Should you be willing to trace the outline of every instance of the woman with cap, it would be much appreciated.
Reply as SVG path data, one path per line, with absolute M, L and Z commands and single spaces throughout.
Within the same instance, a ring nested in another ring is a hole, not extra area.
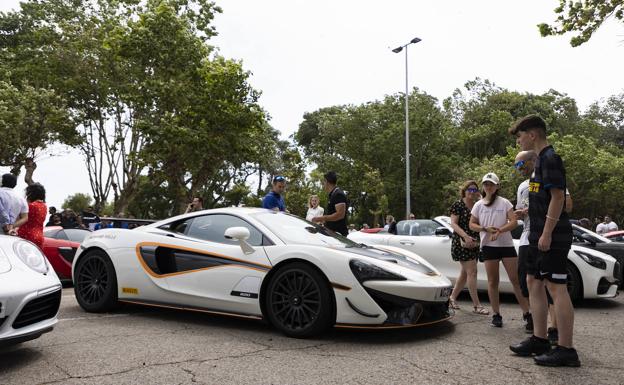
M 484 198 L 474 204 L 471 213 L 471 217 L 469 226 L 471 230 L 479 232 L 482 255 L 488 279 L 488 296 L 494 313 L 490 324 L 495 327 L 502 327 L 503 321 L 500 313 L 499 292 L 499 276 L 500 262 L 502 262 L 521 308 L 524 314 L 530 310 L 527 299 L 522 295 L 518 280 L 517 265 L 517 255 L 510 231 L 516 227 L 517 223 L 512 204 L 506 199 L 498 195 L 500 184 L 498 176 L 490 171 L 482 179 L 483 194 Z

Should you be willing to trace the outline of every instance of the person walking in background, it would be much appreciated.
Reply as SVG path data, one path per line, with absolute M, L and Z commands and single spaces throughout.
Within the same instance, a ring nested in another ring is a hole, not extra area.
M 95 224 L 100 222 L 100 218 L 95 212 L 93 207 L 91 206 L 90 206 L 86 208 L 88 209 L 83 210 L 82 215 L 82 224 L 88 228 L 89 230 L 93 231 L 95 227 Z
M 581 366 L 577 351 L 573 347 L 574 310 L 567 289 L 567 258 L 572 242 L 572 227 L 565 209 L 566 174 L 562 159 L 549 144 L 546 135 L 546 124 L 542 118 L 536 115 L 530 115 L 519 120 L 509 129 L 509 133 L 515 136 L 518 145 L 524 150 L 533 150 L 538 156 L 529 185 L 529 217 L 530 221 L 529 244 L 529 253 L 527 263 L 527 276 L 534 326 L 533 335 L 522 342 L 509 346 L 513 352 L 522 356 L 536 355 L 534 362 L 539 365 L 552 366 Z M 558 344 L 552 351 L 547 336 L 547 321 L 548 307 L 545 288 L 546 286 L 554 302 L 556 321 L 558 328 Z
M 389 233 L 397 235 L 397 225 L 395 219 L 392 215 L 387 215 L 386 218 L 386 224 L 384 227 L 388 232 Z
M 479 242 L 478 238 L 479 234 L 469 228 L 471 213 L 474 203 L 480 199 L 480 192 L 476 181 L 472 180 L 468 180 L 461 186 L 460 191 L 461 199 L 452 204 L 449 210 L 451 218 L 451 226 L 453 229 L 451 255 L 453 260 L 460 263 L 461 270 L 449 299 L 449 304 L 452 309 L 460 309 L 456 302 L 457 297 L 467 283 L 469 292 L 473 305 L 473 312 L 477 314 L 488 315 L 489 311 L 481 305 L 477 291 L 477 261 L 480 253 Z
M 45 225 L 45 227 L 54 226 L 61 226 L 62 224 L 61 220 L 61 216 L 58 214 L 53 214 Z
M 286 211 L 286 205 L 284 200 L 283 195 L 285 188 L 285 178 L 282 176 L 274 176 L 272 183 L 272 189 L 264 198 L 262 202 L 262 207 L 268 209 L 276 211 Z
M 325 213 L 323 207 L 319 206 L 320 200 L 318 196 L 316 195 L 312 195 L 309 197 L 308 204 L 308 208 L 306 216 L 306 220 L 311 221 L 313 217 L 321 216 Z
M 488 173 L 481 179 L 484 192 L 484 198 L 474 204 L 471 212 L 470 229 L 479 232 L 482 253 L 488 280 L 488 296 L 494 313 L 490 324 L 495 327 L 503 327 L 503 320 L 500 313 L 499 290 L 499 276 L 500 262 L 502 262 L 513 288 L 516 297 L 524 314 L 530 311 L 527 299 L 523 296 L 518 282 L 517 263 L 517 255 L 510 231 L 516 227 L 517 223 L 512 204 L 505 198 L 498 196 L 500 185 L 498 176 L 493 173 Z
M 17 231 L 17 235 L 22 238 L 30 241 L 42 249 L 43 245 L 43 229 L 48 210 L 45 201 L 46 194 L 45 189 L 40 183 L 33 183 L 26 188 L 26 198 L 29 208 L 27 220 Z
M 191 203 L 188 204 L 185 213 L 194 212 L 203 210 L 203 198 L 199 197 L 194 197 Z
M 25 199 L 13 190 L 17 183 L 17 177 L 10 173 L 2 175 L 2 189 L 5 193 L 8 215 L 12 223 L 6 227 L 8 231 L 7 233 L 11 235 L 16 235 L 14 229 L 16 229 L 28 220 L 28 205 Z
M 612 221 L 610 216 L 605 214 L 603 222 L 598 224 L 596 228 L 596 233 L 601 234 L 606 234 L 607 232 L 616 231 L 618 230 L 618 227 L 616 223 Z
M 329 193 L 329 199 L 327 209 L 327 215 L 323 215 L 312 218 L 312 221 L 316 223 L 324 222 L 326 227 L 345 236 L 349 235 L 346 222 L 346 216 L 348 203 L 346 195 L 341 189 L 337 187 L 337 174 L 333 171 L 329 171 L 324 175 L 323 186 L 324 190 Z

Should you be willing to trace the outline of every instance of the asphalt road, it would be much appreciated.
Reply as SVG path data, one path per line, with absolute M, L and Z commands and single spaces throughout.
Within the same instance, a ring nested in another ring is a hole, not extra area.
M 545 368 L 534 365 L 532 359 L 513 356 L 507 346 L 525 337 L 520 310 L 511 297 L 503 297 L 504 328 L 496 329 L 488 326 L 489 317 L 471 314 L 467 297 L 460 297 L 461 308 L 452 320 L 431 327 L 377 332 L 333 330 L 320 339 L 300 340 L 287 338 L 260 322 L 225 318 L 196 313 L 127 306 L 111 314 L 87 314 L 78 307 L 72 289 L 64 289 L 59 322 L 54 331 L 0 353 L 0 384 L 393 384 L 567 384 L 624 384 L 624 297 L 607 300 L 584 301 L 576 306 L 575 341 L 582 363 L 582 368 Z

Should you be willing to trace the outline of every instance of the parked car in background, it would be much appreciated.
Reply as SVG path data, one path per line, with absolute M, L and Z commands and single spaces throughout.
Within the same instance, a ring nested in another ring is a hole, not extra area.
M 400 221 L 397 225 L 397 235 L 387 234 L 368 234 L 360 232 L 349 233 L 348 239 L 369 245 L 386 245 L 399 247 L 416 253 L 434 266 L 443 274 L 452 280 L 456 279 L 460 270 L 460 265 L 451 259 L 451 241 L 450 236 L 453 231 L 449 223 L 448 217 L 437 217 L 433 219 L 421 219 Z M 617 295 L 618 273 L 621 269 L 619 263 L 609 255 L 584 247 L 574 245 L 568 254 L 568 290 L 574 301 L 583 298 L 609 298 Z M 502 292 L 513 293 L 513 289 L 505 270 L 501 265 L 500 272 L 500 288 Z M 477 283 L 480 290 L 487 290 L 487 277 L 483 263 L 479 263 Z M 514 239 L 514 243 L 518 248 L 518 240 Z
M 359 231 L 366 233 L 388 233 L 388 230 L 384 228 L 369 228 L 367 229 L 362 229 Z
M 44 228 L 44 233 L 43 252 L 49 261 L 55 271 L 61 280 L 71 280 L 71 268 L 74 256 L 85 237 L 91 233 L 89 230 L 81 229 L 64 229 L 59 226 L 53 226 Z
M 612 256 L 619 262 L 620 270 L 617 275 L 620 280 L 620 287 L 623 287 L 624 283 L 622 279 L 624 275 L 624 243 L 614 241 L 574 223 L 572 224 L 573 230 L 573 244 L 596 250 Z
M 605 234 L 604 237 L 612 241 L 617 242 L 624 242 L 624 230 L 620 230 L 616 231 L 613 231 Z
M 37 246 L 30 242 L 17 237 L 0 235 L 0 346 L 7 346 L 34 339 L 39 337 L 44 333 L 51 331 L 57 322 L 57 315 L 61 299 L 61 284 L 51 265 Z

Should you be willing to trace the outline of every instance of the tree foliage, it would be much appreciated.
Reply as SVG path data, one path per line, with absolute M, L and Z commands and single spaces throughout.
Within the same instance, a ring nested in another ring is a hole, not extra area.
M 574 31 L 577 34 L 571 38 L 570 42 L 571 46 L 575 47 L 587 42 L 607 18 L 613 17 L 619 21 L 624 23 L 624 0 L 585 0 L 579 1 L 559 0 L 560 4 L 554 11 L 558 15 L 555 23 L 551 25 L 544 23 L 537 25 L 542 36 L 561 35 Z
M 72 209 L 75 213 L 80 214 L 90 206 L 92 205 L 93 200 L 91 196 L 87 194 L 83 193 L 77 193 L 68 196 L 64 201 L 62 205 L 62 209 Z

